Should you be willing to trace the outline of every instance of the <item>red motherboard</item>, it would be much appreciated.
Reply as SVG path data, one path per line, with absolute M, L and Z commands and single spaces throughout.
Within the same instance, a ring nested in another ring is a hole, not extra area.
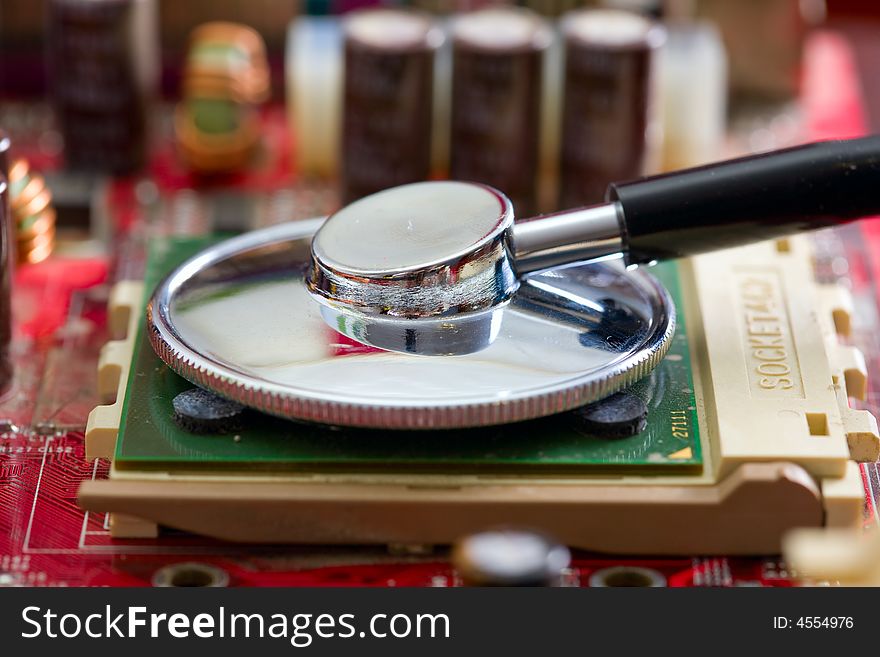
M 192 190 L 233 189 L 245 194 L 271 193 L 285 187 L 294 191 L 293 215 L 308 216 L 327 211 L 330 199 L 321 188 L 295 179 L 289 168 L 289 138 L 282 109 L 271 106 L 264 117 L 271 146 L 257 170 L 241 178 L 217 180 L 194 179 L 177 166 L 170 143 L 159 145 L 148 180 L 116 180 L 106 192 L 105 203 L 115 249 L 109 258 L 57 258 L 18 270 L 15 292 L 16 334 L 14 343 L 15 387 L 0 404 L 0 549 L 0 585 L 93 586 L 149 586 L 156 570 L 171 563 L 196 562 L 222 567 L 233 585 L 264 586 L 451 586 L 459 583 L 443 552 L 410 546 L 365 548 L 265 546 L 240 546 L 170 531 L 153 540 L 111 539 L 106 515 L 83 512 L 77 505 L 77 489 L 84 479 L 106 477 L 109 465 L 104 459 L 89 463 L 84 456 L 83 428 L 89 411 L 96 403 L 96 363 L 101 346 L 108 340 L 105 309 L 110 282 L 138 270 L 139 246 L 147 232 L 143 196 L 155 194 L 167 201 Z M 805 94 L 800 110 L 806 118 L 806 138 L 840 138 L 864 133 L 865 127 L 858 76 L 846 41 L 833 33 L 816 35 L 808 49 Z M 670 586 L 789 586 L 793 576 L 777 558 L 755 559 L 715 557 L 671 558 L 620 558 L 577 554 L 564 582 L 571 586 L 587 585 L 592 572 L 620 564 L 659 570 Z M 846 272 L 836 272 L 850 281 L 856 300 L 872 299 L 857 337 L 872 371 L 880 371 L 880 335 L 875 330 L 880 304 L 880 228 L 866 223 L 860 238 L 854 233 L 836 243 L 845 252 Z M 862 466 L 866 490 L 866 525 L 880 523 L 876 502 L 880 493 L 880 469 L 873 464 Z M 198 231 L 198 212 L 173 213 L 158 222 L 175 222 L 175 231 Z M 36 148 L 29 154 L 35 167 L 52 168 L 54 157 Z M 880 390 L 873 385 L 865 408 L 880 410 Z

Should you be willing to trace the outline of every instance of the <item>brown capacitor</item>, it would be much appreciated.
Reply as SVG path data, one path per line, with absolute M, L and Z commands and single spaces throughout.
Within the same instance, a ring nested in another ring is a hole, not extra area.
M 571 207 L 602 202 L 608 184 L 613 181 L 625 181 L 647 173 L 657 155 L 657 146 L 653 96 L 655 52 L 665 40 L 665 31 L 657 24 L 636 14 L 613 10 L 586 10 L 567 13 L 562 23 L 566 59 L 563 96 L 559 207 Z
M 345 67 L 343 101 L 342 159 L 341 167 L 342 201 L 347 203 L 386 188 L 427 179 L 430 173 L 434 55 L 442 40 L 442 34 L 429 17 L 411 11 L 378 9 L 354 12 L 348 15 L 345 24 Z
M 5 179 L 8 179 L 9 168 L 11 160 L 10 159 L 10 155 L 11 141 L 8 135 L 4 130 L 0 129 L 0 174 L 2 174 Z
M 8 191 L 6 178 L 0 170 L 0 395 L 4 394 L 9 388 L 12 382 L 13 371 L 11 357 L 12 329 L 12 305 L 11 301 L 12 263 L 12 249 L 14 242 L 10 239 L 11 221 L 9 214 Z
M 17 238 L 17 232 L 15 222 L 11 219 L 8 213 L 4 215 L 3 229 L 2 233 L 7 245 L 6 247 L 9 251 L 7 258 L 7 263 L 11 271 L 14 271 L 16 259 L 15 243 Z M 11 140 L 8 135 L 4 130 L 0 129 L 0 175 L 5 182 L 9 185 L 10 177 L 10 171 L 12 166 L 11 149 Z M 10 203 L 9 196 L 9 190 L 7 190 L 6 198 L 7 210 L 9 210 Z
M 127 173 L 144 167 L 146 157 L 149 108 L 158 78 L 158 44 L 155 0 L 51 0 L 48 4 L 49 52 L 52 97 L 65 146 L 65 160 L 67 167 L 117 173 Z
M 12 284 L 16 254 L 15 250 L 16 232 L 15 226 L 10 214 L 8 183 L 11 160 L 10 152 L 11 141 L 6 132 L 0 129 L 0 396 L 8 390 L 12 382 L 13 370 L 10 350 L 13 330 L 12 307 Z
M 826 0 L 741 0 L 737 2 L 726 0 L 695 0 L 696 16 L 715 25 L 720 31 L 728 54 L 730 90 L 737 100 L 748 99 L 786 100 L 797 96 L 801 89 L 804 46 L 810 29 L 824 20 Z
M 505 192 L 510 198 L 518 216 L 527 217 L 537 211 L 537 184 L 544 54 L 551 41 L 551 32 L 545 22 L 531 11 L 512 8 L 495 8 L 464 14 L 456 20 L 453 30 L 453 71 L 451 127 L 450 174 L 452 179 L 487 183 Z

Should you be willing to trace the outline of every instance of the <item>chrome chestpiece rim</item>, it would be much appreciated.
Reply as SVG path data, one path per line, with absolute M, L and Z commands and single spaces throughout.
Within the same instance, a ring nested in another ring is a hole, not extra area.
M 325 322 L 351 338 L 378 348 L 427 356 L 467 354 L 483 349 L 496 338 L 502 310 L 519 287 L 509 247 L 512 241 L 513 209 L 507 197 L 493 188 L 479 184 L 448 181 L 411 184 L 377 193 L 342 208 L 319 229 L 312 243 L 311 263 L 306 277 L 307 287 L 321 305 Z
M 322 219 L 280 225 L 239 236 L 214 246 L 182 264 L 157 286 L 147 311 L 149 337 L 156 352 L 176 372 L 195 383 L 254 408 L 286 418 L 336 425 L 398 429 L 436 429 L 503 424 L 562 412 L 609 395 L 649 373 L 665 354 L 674 330 L 675 310 L 668 293 L 658 281 L 644 271 L 625 272 L 620 261 L 571 265 L 525 276 L 505 305 L 488 307 L 495 338 L 485 349 L 468 355 L 431 358 L 377 350 L 344 336 L 357 331 L 333 331 L 305 284 L 311 261 L 311 240 Z M 444 321 L 442 315 L 427 321 Z

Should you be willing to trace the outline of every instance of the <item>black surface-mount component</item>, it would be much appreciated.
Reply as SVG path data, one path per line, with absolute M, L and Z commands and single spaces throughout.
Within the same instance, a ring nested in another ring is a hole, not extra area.
M 201 388 L 192 388 L 177 395 L 172 401 L 174 421 L 182 428 L 193 433 L 214 433 L 223 434 L 238 431 L 243 428 L 246 410 L 244 406 L 221 397 Z
M 598 438 L 617 439 L 633 436 L 643 431 L 647 425 L 648 408 L 642 399 L 628 392 L 618 392 L 606 398 L 572 411 L 571 415 L 577 429 L 585 433 Z

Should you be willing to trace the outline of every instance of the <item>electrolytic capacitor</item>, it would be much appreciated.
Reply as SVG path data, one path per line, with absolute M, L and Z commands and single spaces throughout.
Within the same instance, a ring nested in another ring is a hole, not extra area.
M 560 170 L 560 208 L 602 202 L 607 185 L 613 181 L 628 180 L 652 171 L 659 155 L 658 131 L 653 90 L 654 84 L 655 52 L 665 40 L 665 31 L 657 24 L 636 14 L 613 10 L 586 10 L 567 13 L 562 22 L 562 30 L 565 41 L 565 63 Z
M 602 0 L 600 4 L 601 8 L 623 10 L 644 15 L 652 18 L 659 19 L 663 19 L 666 11 L 667 0 Z
M 155 0 L 51 0 L 48 5 L 49 51 L 51 74 L 51 92 L 65 146 L 65 163 L 71 168 L 120 173 L 135 171 L 145 165 L 149 108 L 158 81 L 158 42 Z
M 17 256 L 16 257 L 15 245 L 17 238 L 17 232 L 15 223 L 9 214 L 10 194 L 7 188 L 6 197 L 6 212 L 4 216 L 2 235 L 8 251 L 7 258 L 7 263 L 10 270 L 8 275 L 11 277 L 14 270 Z M 8 135 L 4 130 L 0 129 L 0 176 L 9 187 L 10 173 L 12 167 L 11 146 L 11 140 Z
M 12 317 L 11 294 L 13 246 L 14 242 L 10 240 L 11 222 L 9 214 L 8 191 L 6 178 L 0 170 L 0 396 L 10 389 L 13 371 L 11 357 L 12 328 Z M 5 135 L 0 134 L 0 144 L 4 141 Z M 0 154 L 0 158 L 4 158 L 5 154 Z
M 564 570 L 570 566 L 571 556 L 569 550 L 563 545 L 541 533 L 521 529 L 501 528 L 487 530 L 464 537 L 455 544 L 451 556 L 453 565 L 466 586 L 559 586 L 562 582 Z
M 803 78 L 805 44 L 812 27 L 824 22 L 828 2 L 824 0 L 772 0 L 731 2 L 727 0 L 699 0 L 694 7 L 697 17 L 713 24 L 720 31 L 728 58 L 730 91 L 736 99 L 786 100 L 799 95 Z
M 537 184 L 543 75 L 543 55 L 551 41 L 551 31 L 545 22 L 531 11 L 511 8 L 493 8 L 462 15 L 455 21 L 453 29 L 453 82 L 452 93 L 450 178 L 485 183 L 506 191 L 520 217 L 537 212 Z
M 337 17 L 304 15 L 293 21 L 288 32 L 288 43 L 285 56 L 285 86 L 287 97 L 286 105 L 293 135 L 295 135 L 294 153 L 296 170 L 301 176 L 333 177 L 338 173 L 340 153 L 341 108 L 343 55 L 341 25 Z
M 11 161 L 10 156 L 11 141 L 8 135 L 4 130 L 0 129 L 0 174 L 2 174 L 4 178 L 8 178 L 9 169 Z
M 728 98 L 727 58 L 723 42 L 715 26 L 707 22 L 679 22 L 668 27 L 668 39 L 661 56 L 662 65 L 663 135 L 663 170 L 669 171 L 701 165 L 716 160 L 721 152 L 726 131 Z
M 428 179 L 430 172 L 434 58 L 444 36 L 429 17 L 416 12 L 378 9 L 354 12 L 345 21 L 345 37 L 342 150 L 342 200 L 346 203 L 389 187 Z

